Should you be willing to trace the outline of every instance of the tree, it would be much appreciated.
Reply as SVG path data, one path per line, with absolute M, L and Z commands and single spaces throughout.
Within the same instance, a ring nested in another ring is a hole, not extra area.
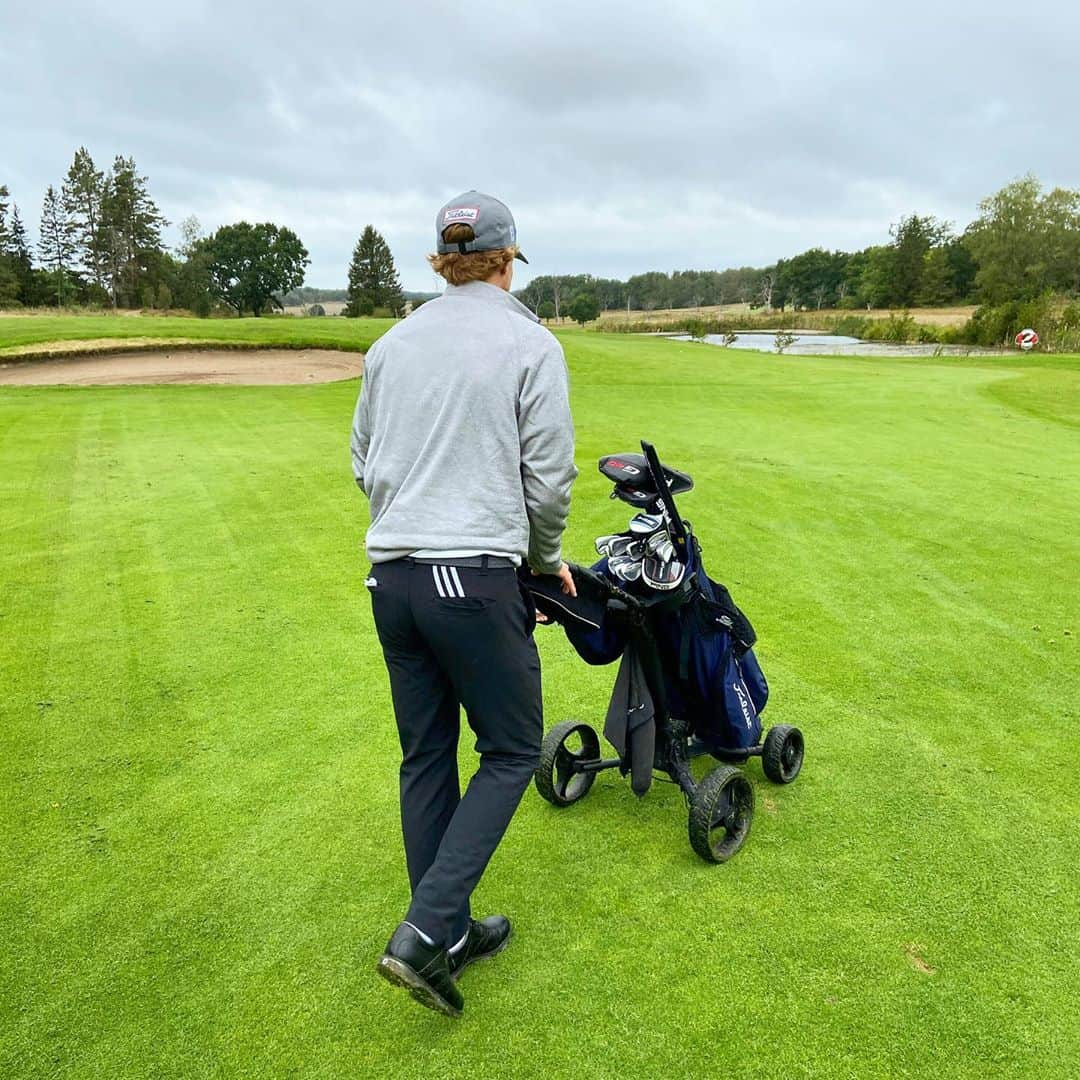
M 1009 184 L 977 205 L 980 213 L 964 234 L 964 241 L 978 265 L 975 281 L 981 299 L 988 303 L 1002 303 L 1006 300 L 1030 299 L 1041 294 L 1049 286 L 1048 273 L 1048 231 L 1041 186 L 1035 177 L 1028 175 Z
M 919 290 L 915 297 L 915 302 L 920 306 L 939 306 L 947 303 L 954 298 L 953 276 L 946 247 L 934 247 L 925 252 L 920 278 Z
M 31 303 L 33 291 L 33 268 L 30 250 L 17 205 L 9 202 L 9 192 L 6 186 L 0 184 L 0 307 Z M 7 213 L 10 204 L 10 219 Z
M 114 306 L 119 306 L 122 300 L 127 306 L 135 306 L 141 296 L 143 280 L 148 274 L 153 257 L 162 253 L 161 228 L 167 223 L 148 193 L 147 178 L 138 175 L 134 159 L 117 156 L 104 186 L 101 201 L 101 219 L 99 244 L 101 251 L 100 265 L 108 280 Z
M 555 317 L 555 306 L 553 301 L 545 299 L 538 304 L 536 308 L 536 313 L 538 317 L 545 320 Z
M 558 277 L 551 278 L 551 286 L 553 299 L 554 317 L 557 322 L 561 322 L 560 304 L 561 298 L 561 292 L 560 281 Z
M 32 257 L 25 230 L 17 205 L 13 203 L 8 236 L 9 259 L 13 265 L 15 275 L 19 283 L 19 298 L 24 304 L 30 302 L 30 298 L 33 269 Z
M 776 268 L 770 268 L 762 273 L 759 283 L 757 298 L 760 302 L 760 306 L 764 306 L 767 311 L 771 311 L 773 306 L 773 294 L 777 281 L 777 273 Z
M 20 283 L 13 266 L 8 258 L 0 255 L 0 308 L 15 306 L 19 304 L 21 291 Z
M 888 305 L 891 301 L 895 249 L 890 245 L 879 245 L 868 248 L 854 256 L 850 261 L 850 273 L 857 275 L 854 279 L 855 293 L 859 304 L 869 309 Z
M 190 215 L 178 224 L 181 237 L 181 242 L 177 249 L 178 253 L 185 259 L 190 258 L 203 234 L 201 225 L 196 215 Z
M 244 221 L 220 228 L 209 237 L 196 242 L 196 253 L 204 257 L 210 292 L 241 315 L 246 309 L 258 317 L 268 305 L 281 306 L 277 296 L 303 284 L 305 269 L 310 262 L 307 251 L 296 234 L 286 228 L 267 223 L 252 225 Z
M 950 226 L 930 216 L 922 217 L 913 213 L 890 228 L 894 253 L 891 270 L 891 285 L 889 303 L 908 308 L 914 303 L 919 292 L 927 255 L 930 249 L 946 242 L 950 235 Z
M 0 185 L 0 256 L 8 254 L 10 241 L 7 221 L 7 217 L 10 195 L 9 188 L 5 185 Z
M 38 250 L 42 261 L 54 277 L 58 308 L 62 304 L 66 289 L 69 270 L 74 257 L 75 247 L 72 228 L 61 198 L 51 184 L 47 190 L 43 205 L 39 234 Z
M 7 307 L 18 303 L 20 299 L 20 283 L 16 271 L 11 232 L 7 223 L 9 191 L 6 185 L 0 185 L 0 307 Z
M 568 310 L 571 317 L 582 326 L 598 317 L 600 309 L 596 298 L 591 292 L 582 292 L 575 297 Z
M 349 318 L 372 313 L 376 306 L 389 308 L 395 317 L 401 317 L 404 312 L 405 301 L 390 248 L 380 233 L 371 225 L 366 225 L 354 248 L 348 272 L 348 299 L 344 312 Z
M 198 218 L 191 214 L 179 224 L 181 240 L 176 250 L 183 260 L 178 266 L 173 291 L 173 302 L 179 306 L 185 308 L 202 317 L 209 315 L 213 305 L 213 300 L 211 295 L 207 253 L 200 247 L 199 242 L 204 236 Z
M 954 299 L 958 301 L 965 301 L 971 298 L 974 292 L 978 266 L 963 238 L 963 237 L 952 239 L 946 247 L 947 256 L 952 276 Z
M 1080 288 L 1080 191 L 1056 188 L 1045 196 L 1040 207 L 1044 224 L 1048 285 L 1053 289 L 1076 293 Z
M 62 187 L 63 204 L 71 225 L 76 258 L 91 280 L 99 289 L 103 289 L 102 249 L 101 234 L 102 201 L 105 189 L 105 173 L 96 169 L 89 153 L 84 147 L 79 147 Z
M 534 278 L 527 286 L 516 294 L 527 306 L 537 313 L 540 305 L 544 300 L 545 290 L 542 278 Z
M 776 295 L 773 299 L 782 307 L 789 303 L 795 309 L 813 304 L 820 310 L 827 298 L 831 302 L 835 296 L 848 257 L 839 252 L 831 253 L 821 248 L 814 248 L 790 259 L 778 261 L 776 269 Z

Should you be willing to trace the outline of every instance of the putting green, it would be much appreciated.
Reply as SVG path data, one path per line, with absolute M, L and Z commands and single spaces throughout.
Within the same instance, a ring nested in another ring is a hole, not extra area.
M 609 501 L 594 459 L 648 437 L 698 484 L 680 503 L 704 544 L 707 564 L 753 618 L 774 694 L 765 718 L 804 728 L 808 761 L 796 785 L 775 789 L 750 765 L 758 809 L 746 847 L 730 864 L 709 867 L 690 852 L 680 792 L 660 783 L 639 803 L 616 774 L 603 774 L 582 804 L 557 812 L 531 791 L 476 896 L 478 912 L 507 911 L 517 930 L 509 951 L 465 976 L 466 1016 L 457 1025 L 418 1008 L 374 976 L 373 963 L 408 901 L 397 821 L 397 743 L 357 552 L 366 512 L 350 476 L 346 437 L 357 385 L 0 389 L 0 1075 L 9 1076 L 415 1076 L 1072 1077 L 1080 1073 L 1077 702 L 1080 698 L 1080 445 L 1077 358 L 947 361 L 782 358 L 651 339 L 566 332 L 581 469 L 566 550 L 585 561 L 595 535 L 623 527 L 626 507 Z M 541 631 L 548 724 L 571 715 L 600 724 L 614 672 L 581 664 L 556 631 Z

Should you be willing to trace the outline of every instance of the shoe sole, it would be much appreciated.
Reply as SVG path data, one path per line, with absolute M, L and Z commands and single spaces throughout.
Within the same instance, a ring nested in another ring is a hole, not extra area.
M 433 1011 L 452 1018 L 461 1018 L 462 1011 L 447 1000 L 409 966 L 393 956 L 383 954 L 378 963 L 376 972 L 392 984 L 406 989 L 418 1003 Z
M 513 929 L 511 928 L 506 937 L 497 948 L 485 953 L 480 954 L 467 960 L 461 967 L 451 974 L 451 978 L 456 982 L 460 975 L 473 963 L 495 957 L 506 949 L 513 935 Z

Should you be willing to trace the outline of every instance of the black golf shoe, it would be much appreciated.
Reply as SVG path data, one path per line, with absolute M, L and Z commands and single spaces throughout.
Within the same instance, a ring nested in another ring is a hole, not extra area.
M 449 962 L 451 977 L 456 980 L 464 969 L 475 961 L 496 955 L 506 947 L 511 935 L 511 923 L 504 915 L 494 915 L 479 921 L 470 920 L 468 934 L 465 944 L 455 953 L 449 954 Z
M 447 951 L 439 945 L 427 945 L 414 928 L 403 922 L 395 931 L 377 965 L 377 972 L 392 983 L 407 989 L 416 1001 L 428 1008 L 454 1018 L 461 1017 L 463 1009 L 463 997 L 453 980 Z

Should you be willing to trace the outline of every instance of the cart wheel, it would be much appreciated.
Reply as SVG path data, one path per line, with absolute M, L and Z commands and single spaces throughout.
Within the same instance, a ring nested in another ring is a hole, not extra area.
M 744 774 L 733 766 L 720 766 L 705 776 L 692 796 L 689 819 L 689 838 L 694 851 L 708 862 L 725 862 L 739 850 L 748 834 L 753 816 L 754 798 L 753 789 Z
M 556 725 L 543 737 L 539 763 L 534 775 L 536 788 L 544 799 L 556 806 L 567 806 L 587 795 L 597 775 L 592 772 L 584 773 L 572 771 L 574 763 L 601 759 L 599 738 L 592 726 L 569 719 Z
M 776 725 L 769 730 L 766 736 L 762 753 L 762 763 L 764 772 L 767 778 L 775 783 L 786 784 L 793 782 L 799 774 L 804 760 L 804 740 L 801 731 L 796 727 L 788 725 Z

